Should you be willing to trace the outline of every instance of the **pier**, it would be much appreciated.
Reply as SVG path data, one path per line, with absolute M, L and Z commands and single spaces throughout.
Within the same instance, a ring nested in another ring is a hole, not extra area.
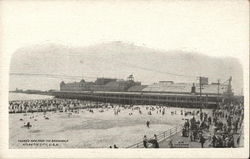
M 218 103 L 225 99 L 225 97 L 221 95 L 205 94 L 201 96 L 197 94 L 179 93 L 157 92 L 118 92 L 98 91 L 56 91 L 51 94 L 57 98 L 65 98 L 85 100 L 101 102 L 110 103 L 123 104 L 146 105 L 168 105 L 176 107 L 177 107 L 200 108 L 201 104 L 203 108 L 213 108 L 217 107 Z

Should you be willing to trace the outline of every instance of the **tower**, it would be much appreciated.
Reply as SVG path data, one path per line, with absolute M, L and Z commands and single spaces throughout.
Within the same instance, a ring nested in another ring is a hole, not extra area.
M 194 82 L 193 85 L 191 88 L 191 93 L 194 94 L 196 93 L 196 88 Z
M 229 81 L 227 92 L 228 94 L 232 94 L 232 84 L 231 86 L 232 80 L 232 76 L 230 76 Z
M 131 75 L 129 75 L 127 79 L 129 80 L 127 81 L 134 81 L 134 77 L 132 73 Z

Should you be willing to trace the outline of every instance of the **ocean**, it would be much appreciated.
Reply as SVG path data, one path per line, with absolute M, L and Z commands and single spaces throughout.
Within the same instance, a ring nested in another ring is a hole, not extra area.
M 9 93 L 9 101 L 22 100 L 28 100 L 43 99 L 51 99 L 54 97 L 52 96 L 44 95 L 32 94 L 16 93 Z

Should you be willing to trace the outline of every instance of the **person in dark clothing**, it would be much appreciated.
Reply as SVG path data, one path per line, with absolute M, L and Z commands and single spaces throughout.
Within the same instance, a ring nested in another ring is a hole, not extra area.
M 191 143 L 194 139 L 193 138 L 193 133 L 194 132 L 190 131 L 190 137 Z
M 204 147 L 205 139 L 202 134 L 200 137 L 201 148 L 202 147 L 203 148 Z
M 211 125 L 211 117 L 209 115 L 208 120 L 209 125 Z
M 157 136 L 158 135 L 154 134 L 155 142 L 155 148 L 159 148 L 159 145 L 158 141 Z
M 119 148 L 115 145 L 114 143 L 114 148 Z
M 195 142 L 197 138 L 197 131 L 195 131 L 197 130 L 193 131 L 193 138 Z
M 238 131 L 238 122 L 236 122 L 235 125 L 235 133 L 239 132 Z
M 144 135 L 143 142 L 144 149 L 145 148 L 149 147 L 147 145 L 147 143 L 148 141 L 146 135 Z
M 217 147 L 222 148 L 223 146 L 223 141 L 221 136 L 220 135 L 218 139 L 218 143 Z
M 217 139 L 215 135 L 213 135 L 212 140 L 213 147 L 217 147 L 216 146 Z
M 237 139 L 237 145 L 239 145 L 240 141 L 240 137 L 241 137 L 240 135 Z
M 183 128 L 182 131 L 182 137 L 185 137 L 185 128 Z
M 30 122 L 27 122 L 27 124 L 23 126 L 26 127 L 29 129 L 31 126 Z
M 169 143 L 169 147 L 172 148 L 174 148 L 173 142 L 172 138 Z
M 229 146 L 230 148 L 234 148 L 235 147 L 234 142 L 234 137 L 232 135 L 229 140 Z
M 146 124 L 149 129 L 150 122 L 148 121 L 147 120 Z

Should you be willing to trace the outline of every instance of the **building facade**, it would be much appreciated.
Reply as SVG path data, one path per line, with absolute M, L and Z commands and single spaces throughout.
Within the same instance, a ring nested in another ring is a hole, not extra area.
M 127 104 L 154 105 L 163 105 L 183 107 L 213 108 L 219 105 L 219 103 L 232 99 L 233 95 L 231 88 L 231 81 L 227 84 L 211 83 L 210 85 L 209 83 L 201 85 L 198 83 L 175 83 L 172 81 L 161 81 L 157 83 L 150 85 L 141 85 L 141 82 L 134 82 L 133 77 L 129 76 L 128 80 L 120 80 L 108 78 L 99 78 L 94 82 L 88 82 L 81 80 L 80 82 L 68 83 L 61 82 L 60 87 L 60 91 L 54 92 L 54 95 L 59 98 L 69 98 L 112 103 Z

